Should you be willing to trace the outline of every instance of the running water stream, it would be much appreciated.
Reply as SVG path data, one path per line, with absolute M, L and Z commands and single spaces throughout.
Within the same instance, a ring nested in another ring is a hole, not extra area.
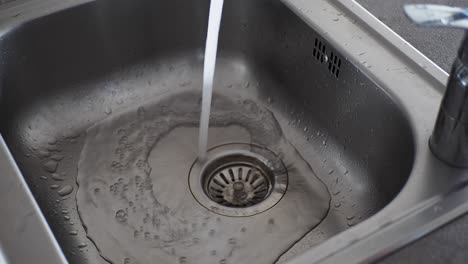
M 199 148 L 198 155 L 200 160 L 205 160 L 207 149 L 209 121 L 211 108 L 212 94 L 216 60 L 219 33 L 221 18 L 222 16 L 223 0 L 211 0 L 209 14 L 208 30 L 206 42 L 204 62 L 203 81 L 202 108 L 200 120 L 199 137 Z

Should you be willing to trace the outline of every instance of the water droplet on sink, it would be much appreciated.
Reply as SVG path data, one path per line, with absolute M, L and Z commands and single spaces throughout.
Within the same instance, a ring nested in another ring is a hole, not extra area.
M 106 107 L 104 111 L 105 114 L 108 115 L 112 114 L 112 109 L 110 107 Z
M 55 161 L 51 160 L 43 164 L 43 169 L 47 172 L 52 173 L 56 172 L 58 165 L 59 164 Z
M 347 225 L 350 227 L 356 225 L 357 222 L 356 219 L 351 219 L 347 221 Z
M 335 189 L 334 189 L 332 193 L 334 194 L 332 195 L 336 195 L 340 194 L 341 190 L 337 188 Z
M 179 257 L 179 264 L 186 264 L 187 262 L 187 257 L 181 256 L 183 257 Z
M 39 150 L 38 153 L 40 157 L 46 158 L 50 156 L 51 155 L 49 151 L 47 150 Z
M 69 232 L 70 235 L 74 235 L 73 236 L 78 234 L 79 233 L 75 230 L 73 230 Z
M 64 219 L 65 221 L 69 221 L 70 220 L 70 216 L 66 215 L 65 214 Z
M 84 242 L 83 242 L 79 244 L 78 243 L 78 248 L 84 248 L 88 245 Z
M 68 195 L 73 191 L 73 187 L 70 185 L 66 185 L 59 190 L 57 192 L 60 196 L 64 196 Z
M 43 180 L 47 180 L 48 179 L 47 176 L 40 176 L 40 179 Z
M 349 215 L 345 218 L 348 220 L 351 220 L 355 218 L 355 215 Z
M 341 201 L 335 201 L 334 203 L 334 207 L 337 208 L 339 208 L 341 205 Z
M 59 187 L 59 185 L 57 185 L 53 184 L 55 185 L 50 185 L 50 189 L 58 189 Z
M 66 179 L 57 173 L 53 173 L 51 176 L 52 179 L 56 181 L 63 181 Z
M 51 156 L 50 159 L 59 162 L 57 161 L 61 161 L 64 157 L 63 155 L 59 154 L 55 154 Z
M 138 107 L 137 112 L 138 117 L 144 117 L 146 113 L 146 111 L 144 107 Z
M 344 173 L 344 175 L 346 175 L 350 172 L 346 169 Z
M 332 170 L 329 170 L 328 174 L 330 175 L 334 173 L 334 169 L 330 169 Z
M 209 232 L 209 236 L 214 236 L 215 234 L 215 230 L 213 229 L 212 228 Z
M 228 243 L 231 245 L 236 245 L 237 243 L 237 242 L 236 238 L 229 238 Z

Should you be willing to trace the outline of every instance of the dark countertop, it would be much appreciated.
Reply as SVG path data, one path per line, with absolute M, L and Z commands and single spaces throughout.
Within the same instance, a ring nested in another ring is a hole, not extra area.
M 380 264 L 399 264 L 403 263 L 420 264 L 434 263 L 453 264 L 464 264 L 468 262 L 468 213 L 456 219 L 419 240 L 396 252 L 384 259 L 378 262 Z
M 357 2 L 367 9 L 379 19 L 428 57 L 446 71 L 449 72 L 462 38 L 464 30 L 443 28 L 425 28 L 419 27 L 411 23 L 404 15 L 402 6 L 405 4 L 416 3 L 426 3 L 450 5 L 453 6 L 468 7 L 468 1 L 464 0 L 357 0 Z
M 407 19 L 403 13 L 402 5 L 408 3 L 425 3 L 440 4 L 464 7 L 468 7 L 468 1 L 464 0 L 356 0 L 362 5 L 388 26 L 446 71 L 449 72 L 464 33 L 460 30 L 443 28 L 422 28 L 413 24 Z M 466 214 L 427 235 L 378 262 L 384 264 L 421 263 L 455 263 L 460 264 L 468 263 L 468 214 Z

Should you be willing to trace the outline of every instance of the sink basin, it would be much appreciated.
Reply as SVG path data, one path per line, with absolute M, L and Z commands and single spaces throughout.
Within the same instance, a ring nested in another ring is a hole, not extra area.
M 99 250 L 103 242 L 94 240 L 84 227 L 78 209 L 76 194 L 81 187 L 77 181 L 80 159 L 90 128 L 146 105 L 150 105 L 166 96 L 186 92 L 201 95 L 201 80 L 209 1 L 198 2 L 177 0 L 138 1 L 104 0 L 76 6 L 11 26 L 6 23 L 0 41 L 0 50 L 2 55 L 0 101 L 1 124 L 0 132 L 48 222 L 69 263 L 103 263 L 112 258 L 112 252 Z M 328 41 L 324 34 L 314 30 L 283 4 L 274 0 L 227 0 L 222 20 L 214 93 L 234 101 L 240 98 L 251 101 L 272 113 L 289 144 L 294 147 L 325 187 L 329 195 L 325 217 L 287 244 L 285 249 L 268 253 L 281 264 L 374 215 L 391 202 L 404 187 L 413 169 L 416 145 L 410 118 L 398 98 L 384 89 L 353 63 Z M 174 256 L 174 263 L 185 263 L 186 259 Z M 196 137 L 197 124 L 193 122 L 191 130 Z M 275 244 L 274 240 L 263 240 L 264 244 Z M 21 19 L 23 13 L 18 13 L 12 19 Z M 87 229 L 106 228 L 104 224 Z

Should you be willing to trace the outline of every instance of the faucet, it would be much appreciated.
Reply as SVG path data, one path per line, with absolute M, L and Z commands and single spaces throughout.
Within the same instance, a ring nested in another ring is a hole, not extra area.
M 442 101 L 438 115 L 432 135 L 429 141 L 429 145 L 432 152 L 437 158 L 452 166 L 466 168 L 468 168 L 468 33 L 466 33 L 456 59 L 452 67 L 446 91 Z M 419 25 L 430 27 L 446 27 L 468 29 L 468 9 L 440 5 L 420 4 L 413 5 L 405 5 L 404 8 L 406 14 L 411 20 Z

